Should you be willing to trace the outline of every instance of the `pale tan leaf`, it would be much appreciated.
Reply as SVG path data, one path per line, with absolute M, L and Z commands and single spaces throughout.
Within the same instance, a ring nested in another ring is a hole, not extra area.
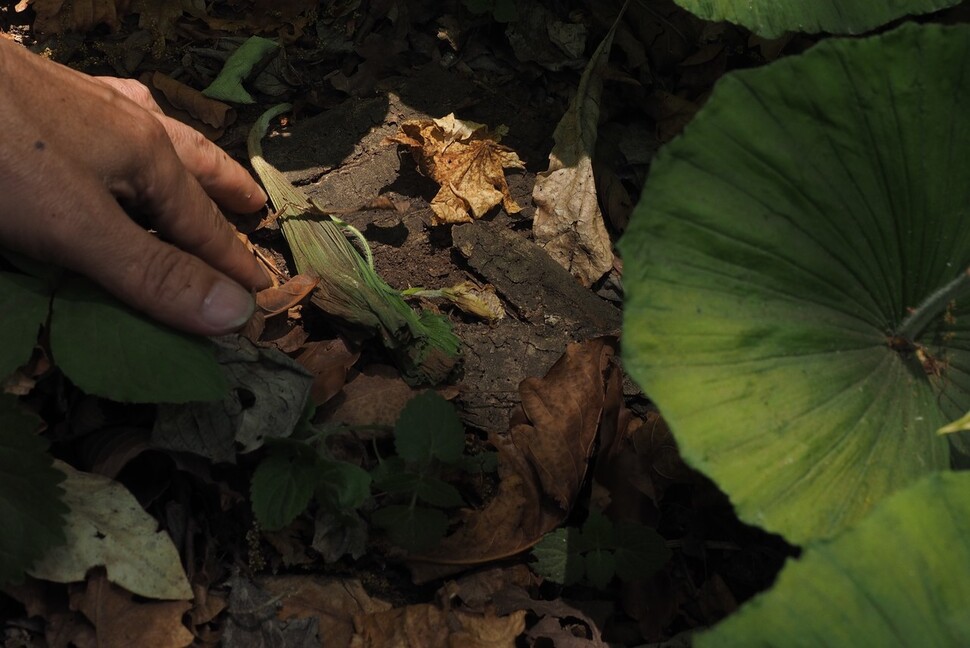
M 599 105 L 603 84 L 603 73 L 606 68 L 616 28 L 625 10 L 626 4 L 616 21 L 593 55 L 581 77 L 577 92 L 554 133 L 555 145 L 550 155 L 548 170 L 538 175 L 533 192 L 536 211 L 533 226 L 535 239 L 557 262 L 568 270 L 584 286 L 592 285 L 612 268 L 613 256 L 612 246 L 598 203 L 592 160 L 596 144 L 599 116 Z
M 168 534 L 158 529 L 157 521 L 146 513 L 138 502 L 124 486 L 105 477 L 78 471 L 58 460 L 55 465 L 68 476 L 64 484 L 64 501 L 70 509 L 66 521 L 67 543 L 52 550 L 30 570 L 30 574 L 41 579 L 65 583 L 83 581 L 89 569 L 105 566 L 109 580 L 136 594 L 149 598 L 166 599 L 191 599 L 192 592 L 182 567 L 179 555 Z

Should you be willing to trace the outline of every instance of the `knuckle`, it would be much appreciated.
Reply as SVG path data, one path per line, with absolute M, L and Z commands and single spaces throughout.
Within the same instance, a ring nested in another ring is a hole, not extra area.
M 143 299 L 163 303 L 175 301 L 182 293 L 191 288 L 195 277 L 195 270 L 190 256 L 170 245 L 159 242 L 137 262 L 137 269 L 133 269 L 130 276 L 134 277 L 134 288 Z

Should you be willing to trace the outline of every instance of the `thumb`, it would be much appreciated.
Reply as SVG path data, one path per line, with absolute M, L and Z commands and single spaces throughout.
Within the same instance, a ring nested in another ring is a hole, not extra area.
M 255 307 L 253 294 L 197 257 L 159 239 L 129 221 L 122 221 L 111 237 L 100 237 L 100 252 L 86 256 L 75 268 L 86 274 L 123 301 L 159 321 L 187 332 L 208 335 L 226 334 L 240 328 L 251 316 Z

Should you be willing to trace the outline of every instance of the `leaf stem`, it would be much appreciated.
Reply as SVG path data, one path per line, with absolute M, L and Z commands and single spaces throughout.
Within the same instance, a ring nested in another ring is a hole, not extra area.
M 970 289 L 970 267 L 956 278 L 929 296 L 923 303 L 908 314 L 896 331 L 896 335 L 913 342 L 935 318 L 945 312 L 950 303 Z

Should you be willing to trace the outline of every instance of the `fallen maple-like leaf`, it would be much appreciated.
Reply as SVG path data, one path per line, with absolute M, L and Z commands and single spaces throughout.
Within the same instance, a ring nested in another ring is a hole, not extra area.
M 104 574 L 97 574 L 89 578 L 85 591 L 72 593 L 70 597 L 70 605 L 72 609 L 81 611 L 95 627 L 98 646 L 150 646 L 154 648 L 182 648 L 193 643 L 194 636 L 181 622 L 183 615 L 192 605 L 185 601 L 155 602 L 135 602 L 132 594 L 110 583 Z
M 522 211 L 510 195 L 504 172 L 505 168 L 525 169 L 524 164 L 513 150 L 498 143 L 505 130 L 502 126 L 492 133 L 485 124 L 459 120 L 452 113 L 443 118 L 426 120 L 410 120 L 403 123 L 399 132 L 385 140 L 409 146 L 421 173 L 435 180 L 441 188 L 431 202 L 435 224 L 472 222 L 473 218 L 480 218 L 500 202 L 509 214 Z
M 484 509 L 465 511 L 462 525 L 431 552 L 410 557 L 408 565 L 416 582 L 424 582 L 474 565 L 506 558 L 528 549 L 566 518 L 583 482 L 593 444 L 601 425 L 614 425 L 603 412 L 607 400 L 607 383 L 614 382 L 621 369 L 615 364 L 616 338 L 604 337 L 568 346 L 564 355 L 543 378 L 528 378 L 520 386 L 521 405 L 512 413 L 509 431 L 488 436 L 498 451 L 500 485 L 497 493 Z

